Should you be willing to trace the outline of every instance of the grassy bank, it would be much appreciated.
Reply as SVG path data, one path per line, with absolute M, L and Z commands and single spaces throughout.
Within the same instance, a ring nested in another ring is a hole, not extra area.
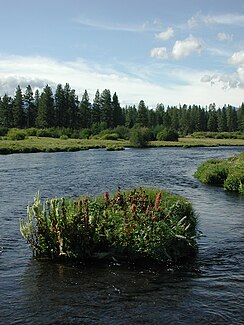
M 106 192 L 103 197 L 92 198 L 82 197 L 78 199 L 51 199 L 43 203 L 38 193 L 33 204 L 28 206 L 27 221 L 21 219 L 20 224 L 21 233 L 30 245 L 34 254 L 39 257 L 47 257 L 57 259 L 71 259 L 80 260 L 99 259 L 110 256 L 118 258 L 122 257 L 128 259 L 147 258 L 163 262 L 168 261 L 179 262 L 195 254 L 197 250 L 196 239 L 197 232 L 196 228 L 197 220 L 193 209 L 190 203 L 182 197 L 154 189 L 136 189 L 131 191 L 118 192 L 111 196 Z
M 94 148 L 106 148 L 110 150 L 118 148 L 132 147 L 129 140 L 116 140 L 94 139 L 86 139 L 54 138 L 44 137 L 28 136 L 30 137 L 20 140 L 12 140 L 5 138 L 0 138 L 0 154 L 4 154 L 32 152 L 46 152 L 69 151 L 76 151 Z M 202 138 L 199 139 L 191 137 L 186 137 L 184 138 L 179 138 L 179 141 L 152 141 L 148 143 L 148 147 L 187 147 L 210 146 L 244 146 L 244 139 L 224 139 Z
M 66 139 L 43 137 L 39 137 L 31 136 L 22 140 L 10 140 L 8 139 L 0 140 L 0 154 L 20 153 L 31 152 L 47 152 L 70 151 L 77 151 L 95 148 L 100 148 L 123 147 L 129 144 L 129 142 L 125 140 L 110 140 L 88 139 Z
M 244 151 L 242 153 L 236 156 L 225 159 L 214 159 L 208 160 L 199 166 L 197 170 L 194 175 L 198 179 L 203 183 L 211 185 L 222 186 L 225 190 L 242 194 L 244 194 Z

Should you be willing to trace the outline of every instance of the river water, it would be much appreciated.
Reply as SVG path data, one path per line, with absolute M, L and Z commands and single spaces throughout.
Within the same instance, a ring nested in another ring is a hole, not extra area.
M 189 148 L 127 149 L 123 151 L 113 152 L 100 149 L 68 153 L 40 153 L 0 156 L 0 320 L 0 324 L 232 324 L 244 324 L 244 197 L 225 193 L 222 189 L 202 185 L 192 176 L 199 164 L 206 159 L 218 157 L 228 157 L 244 150 L 244 147 L 218 147 L 216 148 Z M 189 199 L 199 215 L 199 229 L 202 233 L 199 241 L 199 251 L 196 261 L 184 268 L 122 265 L 116 262 L 104 265 L 66 265 L 33 259 L 29 248 L 19 233 L 19 217 L 26 217 L 26 207 L 39 189 L 43 199 L 62 196 L 73 197 L 85 194 L 92 196 L 108 191 L 115 191 L 119 185 L 123 189 L 141 186 L 152 186 L 170 190 Z

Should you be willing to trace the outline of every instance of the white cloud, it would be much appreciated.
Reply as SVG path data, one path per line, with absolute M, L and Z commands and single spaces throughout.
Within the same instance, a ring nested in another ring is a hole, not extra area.
M 187 26 L 191 29 L 197 27 L 199 24 L 199 20 L 198 15 L 194 15 L 196 16 L 192 16 L 187 22 Z
M 217 35 L 217 39 L 220 41 L 232 41 L 233 39 L 233 34 L 229 34 L 224 32 L 219 32 Z
M 203 16 L 202 19 L 205 24 L 210 25 L 214 24 L 229 25 L 244 26 L 244 15 L 238 14 L 225 14 L 223 15 L 211 15 Z
M 172 57 L 177 60 L 182 58 L 188 56 L 193 53 L 197 53 L 200 54 L 202 50 L 203 47 L 202 44 L 199 39 L 196 38 L 191 35 L 189 37 L 184 40 L 180 41 L 179 40 L 175 42 L 172 52 Z
M 3 96 L 5 93 L 12 96 L 15 90 L 18 85 L 20 86 L 23 92 L 24 92 L 26 87 L 31 84 L 32 90 L 34 90 L 39 89 L 39 90 L 44 88 L 47 84 L 51 86 L 51 87 L 55 87 L 57 85 L 50 80 L 35 78 L 30 78 L 22 76 L 14 75 L 13 75 L 5 77 L 6 76 L 0 76 L 0 96 Z
M 212 75 L 205 75 L 201 78 L 201 82 L 206 83 L 210 83 L 212 87 L 214 85 L 220 84 L 222 89 L 226 90 L 240 87 L 240 82 L 236 73 L 230 74 L 225 74 L 215 73 Z
M 237 70 L 231 74 L 226 74 L 216 73 L 212 75 L 204 75 L 201 79 L 202 82 L 207 82 L 211 84 L 211 85 L 220 84 L 223 89 L 229 89 L 236 88 L 243 89 L 244 87 L 244 51 L 240 51 L 232 54 L 232 55 L 228 61 L 230 65 L 231 64 L 237 66 Z
M 244 15 L 242 14 L 233 14 L 213 15 L 203 15 L 199 13 L 197 13 L 197 14 L 191 17 L 187 22 L 188 29 L 189 28 L 193 28 L 203 24 L 206 25 L 227 25 L 240 26 L 244 26 Z
M 168 27 L 166 31 L 161 32 L 155 35 L 155 37 L 161 40 L 167 40 L 173 37 L 174 36 L 174 32 L 173 28 L 169 27 Z
M 104 66 L 94 65 L 93 62 L 87 62 L 81 59 L 73 61 L 59 61 L 44 57 L 34 57 L 12 56 L 6 57 L 0 56 L 0 96 L 3 96 L 7 89 L 10 96 L 14 94 L 18 84 L 24 87 L 29 84 L 33 87 L 44 87 L 48 82 L 53 88 L 59 83 L 64 84 L 68 82 L 72 88 L 76 89 L 76 94 L 80 97 L 86 88 L 92 101 L 97 90 L 110 89 L 111 93 L 117 92 L 121 105 L 138 104 L 142 98 L 148 106 L 155 107 L 157 103 L 164 103 L 165 105 L 192 104 L 196 104 L 204 106 L 212 102 L 220 106 L 226 104 L 239 105 L 243 100 L 243 89 L 237 88 L 231 89 L 227 92 L 215 87 L 209 87 L 208 83 L 204 83 L 200 81 L 202 75 L 209 75 L 212 73 L 191 70 L 177 66 L 167 65 L 160 71 L 161 66 L 157 63 L 147 66 L 148 74 L 151 78 L 146 78 L 143 74 L 132 77 L 132 73 L 122 73 L 113 68 Z M 146 67 L 137 65 L 137 71 L 143 70 Z M 155 81 L 149 81 L 152 77 L 154 74 L 155 76 Z
M 151 51 L 151 57 L 153 57 L 161 59 L 167 59 L 168 57 L 167 49 L 165 47 L 162 47 L 158 48 L 153 48 Z
M 230 64 L 244 66 L 244 51 L 241 51 L 237 52 L 233 53 L 233 54 L 229 60 L 229 62 Z

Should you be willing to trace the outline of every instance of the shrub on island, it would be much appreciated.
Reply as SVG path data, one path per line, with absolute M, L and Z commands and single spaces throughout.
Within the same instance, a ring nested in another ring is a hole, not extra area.
M 78 199 L 56 198 L 47 200 L 43 203 L 38 192 L 32 205 L 28 205 L 26 221 L 20 219 L 20 231 L 33 251 L 33 255 L 39 257 L 47 257 L 57 259 L 69 259 L 82 260 L 97 259 L 105 256 L 124 257 L 131 260 L 144 258 L 162 262 L 170 261 L 175 262 L 183 261 L 195 255 L 197 251 L 196 239 L 197 235 L 196 225 L 197 221 L 196 215 L 192 206 L 185 198 L 165 192 L 152 189 L 139 189 L 123 192 L 119 191 L 110 197 L 107 191 L 104 196 L 91 199 L 86 197 Z
M 236 193 L 244 194 L 244 151 L 238 155 L 231 157 L 227 159 L 211 159 L 204 162 L 200 165 L 194 175 L 198 180 L 205 184 L 212 185 L 221 186 L 227 191 L 238 192 Z

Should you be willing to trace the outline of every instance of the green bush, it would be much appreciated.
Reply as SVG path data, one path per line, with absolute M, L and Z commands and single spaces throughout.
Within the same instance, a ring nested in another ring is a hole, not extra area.
M 26 134 L 29 136 L 36 136 L 37 134 L 38 129 L 36 128 L 30 128 L 26 129 Z
M 148 142 L 150 139 L 150 130 L 147 128 L 132 128 L 130 132 L 130 136 L 129 140 L 131 144 L 133 147 L 142 148 L 147 146 Z
M 29 205 L 27 211 L 27 220 L 20 219 L 20 231 L 31 247 L 35 256 L 46 256 L 54 258 L 62 258 L 83 260 L 111 254 L 118 256 L 122 255 L 132 259 L 138 257 L 149 258 L 159 261 L 170 261 L 179 262 L 195 254 L 197 250 L 196 240 L 197 232 L 196 228 L 197 222 L 196 216 L 190 203 L 183 198 L 169 193 L 156 190 L 135 189 L 131 191 L 121 192 L 120 190 L 110 197 L 107 191 L 104 196 L 91 199 L 84 197 L 76 200 L 60 198 L 48 200 L 43 204 L 38 193 L 34 200 L 33 205 Z
M 51 137 L 51 133 L 49 129 L 38 129 L 36 133 L 36 136 L 39 137 Z
M 179 136 L 178 132 L 172 129 L 165 129 L 161 131 L 157 134 L 157 140 L 162 141 L 178 141 Z
M 27 135 L 25 130 L 13 128 L 8 130 L 7 137 L 12 140 L 23 140 L 25 139 Z
M 130 132 L 129 128 L 121 125 L 119 126 L 118 126 L 112 131 L 117 134 L 118 134 L 119 138 L 122 139 L 128 140 L 130 135 Z
M 225 180 L 226 180 L 228 173 L 228 166 L 222 160 L 218 159 L 212 159 L 203 163 L 197 170 L 194 175 L 197 178 L 203 183 L 211 185 L 223 185 Z
M 69 137 L 66 135 L 61 135 L 60 138 L 62 140 L 67 140 Z
M 244 174 L 244 152 L 236 156 L 232 157 L 228 159 L 211 159 L 206 161 L 200 165 L 194 175 L 197 178 L 203 183 L 212 185 L 223 186 L 225 190 L 239 193 L 243 194 Z
M 207 138 L 224 139 L 244 139 L 244 132 L 242 132 L 238 131 L 240 132 L 194 132 L 192 135 L 192 137 L 197 138 Z
M 119 139 L 119 135 L 116 133 L 108 133 L 104 135 L 101 137 L 101 139 L 106 140 L 117 140 Z
M 79 133 L 79 138 L 82 139 L 89 139 L 89 138 L 91 135 L 91 130 L 87 128 L 84 128 L 80 130 Z

